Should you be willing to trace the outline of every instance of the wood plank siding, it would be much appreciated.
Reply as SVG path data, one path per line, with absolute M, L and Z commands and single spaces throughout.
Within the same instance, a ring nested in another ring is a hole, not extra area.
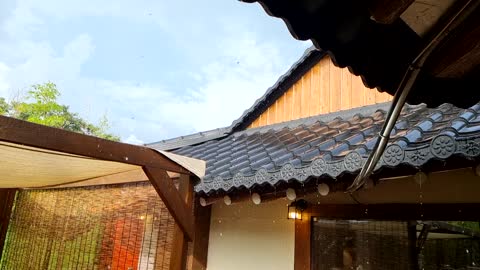
M 381 93 L 365 87 L 360 77 L 354 75 L 346 68 L 340 68 L 334 65 L 330 58 L 327 55 L 305 74 L 266 110 L 255 120 L 250 124 L 249 128 L 264 126 L 321 114 L 329 113 L 389 101 L 393 98 L 387 93 Z

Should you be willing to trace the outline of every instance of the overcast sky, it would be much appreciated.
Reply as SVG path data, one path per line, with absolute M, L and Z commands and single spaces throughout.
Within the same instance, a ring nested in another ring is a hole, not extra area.
M 111 131 L 129 143 L 146 143 L 229 125 L 234 120 L 258 98 L 299 58 L 310 43 L 297 41 L 290 34 L 282 21 L 267 15 L 260 5 L 243 3 L 236 0 L 210 0 L 204 1 L 180 0 L 2 0 L 0 4 L 0 96 L 9 98 L 33 84 L 51 81 L 57 84 L 62 94 L 61 102 L 91 121 L 97 121 L 105 112 L 111 123 Z

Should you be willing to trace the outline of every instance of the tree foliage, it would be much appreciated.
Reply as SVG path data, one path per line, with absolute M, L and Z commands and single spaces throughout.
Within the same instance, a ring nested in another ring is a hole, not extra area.
M 70 111 L 69 107 L 58 103 L 60 93 L 55 84 L 51 82 L 33 85 L 24 98 L 7 102 L 4 98 L 0 98 L 0 114 L 39 124 L 63 129 L 75 132 L 94 136 L 111 140 L 118 141 L 119 137 L 107 132 L 109 128 L 109 123 L 105 115 L 99 120 L 99 124 L 95 125 L 82 118 L 76 113 Z

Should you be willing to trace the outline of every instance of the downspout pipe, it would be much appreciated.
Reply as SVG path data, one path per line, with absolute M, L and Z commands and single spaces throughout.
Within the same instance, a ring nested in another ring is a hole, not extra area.
M 459 25 L 469 14 L 473 12 L 480 3 L 478 0 L 469 0 L 449 21 L 442 29 L 424 48 L 411 63 L 407 69 L 402 80 L 399 85 L 396 91 L 391 105 L 386 117 L 384 124 L 374 147 L 366 162 L 360 172 L 351 185 L 347 188 L 347 192 L 353 192 L 362 187 L 373 172 L 374 169 L 385 149 L 390 138 L 391 132 L 395 124 L 406 101 L 408 95 L 418 76 L 421 71 L 424 64 L 430 55 L 435 49 L 455 27 Z

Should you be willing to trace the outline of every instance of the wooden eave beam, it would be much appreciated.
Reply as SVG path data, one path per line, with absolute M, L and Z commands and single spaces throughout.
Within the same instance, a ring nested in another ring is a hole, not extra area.
M 480 65 L 480 25 L 478 17 L 480 14 L 480 9 L 469 16 L 463 24 L 459 26 L 456 30 L 446 42 L 440 46 L 438 50 L 431 56 L 432 60 L 428 63 L 427 70 L 433 75 L 440 78 L 462 78 L 470 74 L 470 72 Z
M 36 124 L 4 116 L 0 116 L 0 141 L 4 141 L 33 147 L 77 155 L 89 157 L 101 160 L 112 161 L 141 166 L 147 166 L 151 168 L 159 168 L 173 172 L 189 174 L 189 171 L 152 149 L 145 147 L 116 142 L 50 127 Z
M 187 203 L 185 199 L 179 192 L 165 170 L 154 167 L 146 166 L 142 168 L 152 184 L 172 216 L 189 241 L 193 240 L 194 234 L 194 227 L 193 210 Z
M 373 20 L 379 23 L 386 24 L 390 24 L 400 17 L 400 16 L 415 0 L 371 0 L 369 4 L 369 10 Z
M 368 205 L 356 204 L 330 204 L 312 205 L 308 207 L 306 211 L 308 215 L 314 217 L 332 219 L 358 219 L 395 220 L 421 220 L 444 221 L 478 221 L 478 213 L 480 213 L 480 204 L 474 203 L 459 203 L 455 204 L 372 204 Z

